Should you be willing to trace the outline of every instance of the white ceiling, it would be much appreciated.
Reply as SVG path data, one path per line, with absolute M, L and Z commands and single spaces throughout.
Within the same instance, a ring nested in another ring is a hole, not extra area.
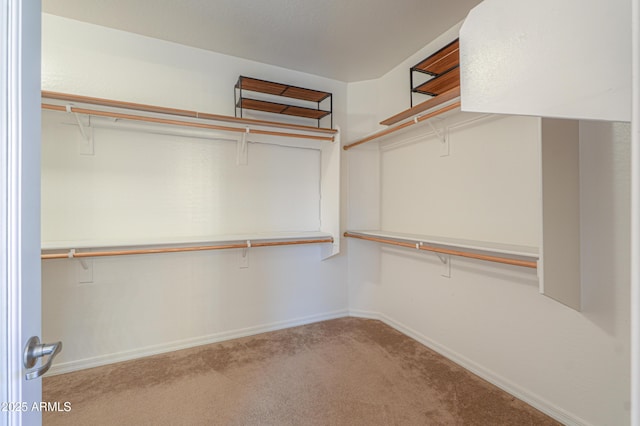
M 378 78 L 464 18 L 469 10 L 482 0 L 43 0 L 43 12 L 222 53 L 348 82 Z

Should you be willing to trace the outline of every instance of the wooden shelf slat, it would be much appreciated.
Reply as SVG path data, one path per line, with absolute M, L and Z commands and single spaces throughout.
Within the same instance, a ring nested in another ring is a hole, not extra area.
M 253 91 L 268 94 L 287 97 L 306 101 L 319 102 L 325 99 L 331 95 L 331 93 L 309 89 L 278 83 L 271 82 L 253 78 L 241 76 L 239 79 L 238 84 L 238 89 Z
M 286 90 L 283 92 L 282 96 L 303 100 L 314 102 L 320 102 L 325 99 L 331 95 L 329 93 L 296 87 L 292 86 L 288 86 Z
M 253 91 L 263 93 L 275 95 L 281 95 L 287 88 L 287 86 L 283 84 L 272 82 L 256 79 L 245 77 L 240 77 L 238 89 Z
M 243 109 L 249 109 L 279 114 L 283 112 L 287 107 L 286 105 L 282 104 L 264 101 L 247 98 L 242 98 L 240 105 Z
M 420 113 L 452 100 L 460 96 L 460 87 L 457 86 L 437 96 L 427 100 L 413 107 L 399 113 L 380 122 L 381 125 L 389 126 L 400 122 L 411 117 L 415 116 Z
M 455 87 L 460 87 L 460 71 L 459 66 L 451 70 L 420 85 L 413 89 L 414 92 L 420 93 L 433 96 L 437 96 Z
M 330 114 L 328 111 L 321 110 L 317 110 L 295 106 L 289 106 L 281 113 L 283 114 L 302 117 L 317 119 L 320 119 Z
M 247 98 L 243 98 L 239 105 L 244 109 L 248 109 L 266 112 L 282 114 L 306 118 L 319 119 L 327 116 L 331 112 L 326 111 L 277 103 Z
M 415 66 L 413 68 L 433 75 L 440 75 L 453 68 L 459 65 L 459 41 L 457 38 L 456 40 L 433 54 Z

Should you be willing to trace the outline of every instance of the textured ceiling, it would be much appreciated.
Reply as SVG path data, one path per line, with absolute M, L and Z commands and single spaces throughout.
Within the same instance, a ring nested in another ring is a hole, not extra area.
M 43 12 L 222 53 L 348 82 L 370 79 L 379 77 L 465 17 L 467 12 L 481 0 L 43 0 Z

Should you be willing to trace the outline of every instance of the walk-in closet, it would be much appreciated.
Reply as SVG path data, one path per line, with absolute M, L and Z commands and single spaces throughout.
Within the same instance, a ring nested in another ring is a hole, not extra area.
M 640 418 L 638 359 L 638 110 L 638 0 L 529 2 L 501 0 L 363 1 L 119 1 L 42 0 L 42 4 L 3 0 L 3 7 L 2 78 L 4 164 L 2 234 L 6 242 L 2 337 L 6 343 L 0 424 L 88 425 L 196 424 L 245 425 L 637 425 Z

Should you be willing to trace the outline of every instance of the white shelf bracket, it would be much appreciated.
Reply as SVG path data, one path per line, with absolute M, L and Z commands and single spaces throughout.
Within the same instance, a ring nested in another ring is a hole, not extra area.
M 74 116 L 75 119 L 82 137 L 82 139 L 79 144 L 79 153 L 82 155 L 94 155 L 93 130 L 91 126 L 91 117 L 88 118 L 89 122 L 87 127 L 83 124 L 80 118 L 78 113 L 72 111 L 72 104 L 66 104 L 66 111 Z
M 89 266 L 88 262 L 84 259 L 77 259 L 80 264 L 84 270 L 89 270 Z
M 443 265 L 443 269 L 441 275 L 441 276 L 449 278 L 451 277 L 451 255 L 447 254 L 443 254 L 435 252 L 433 252 L 440 260 L 441 261 Z M 421 247 L 425 243 L 421 242 L 417 244 L 416 243 L 417 248 Z
M 238 140 L 237 144 L 236 161 L 236 165 L 248 165 L 248 137 L 250 133 L 250 130 L 247 126 L 246 130 Z
M 438 254 L 440 253 L 435 253 L 436 255 L 440 260 L 443 264 L 447 264 L 449 260 L 449 256 L 448 255 Z
M 451 255 L 444 255 L 438 254 L 438 258 L 439 257 L 443 264 L 443 269 L 441 275 L 443 277 L 450 278 L 451 276 Z
M 93 278 L 93 261 L 85 259 L 78 258 L 79 267 L 77 268 L 76 273 L 78 283 L 82 284 L 93 283 L 94 279 Z
M 436 252 L 433 252 L 440 260 L 443 264 L 445 264 L 449 263 L 450 255 L 447 255 Z M 416 248 L 418 249 L 424 245 L 423 241 L 418 243 L 416 243 Z
M 244 269 L 249 268 L 249 248 L 251 248 L 251 241 L 247 239 L 246 243 L 247 247 L 246 248 L 242 248 L 239 254 L 238 266 L 240 269 Z
M 67 255 L 69 259 L 76 259 L 82 267 L 84 270 L 88 270 L 90 266 L 89 265 L 85 259 L 80 258 L 76 257 L 76 250 L 74 249 L 70 249 Z
M 440 144 L 440 157 L 449 156 L 449 145 L 448 128 L 444 126 L 439 130 L 433 123 L 431 119 L 427 121 L 428 123 L 434 133 L 439 140 Z
M 76 274 L 78 282 L 82 284 L 91 283 L 93 282 L 93 262 L 80 258 L 75 257 L 76 252 L 75 249 L 70 249 L 67 255 L 69 259 L 74 259 L 78 260 L 78 264 L 80 267 L 76 269 Z

